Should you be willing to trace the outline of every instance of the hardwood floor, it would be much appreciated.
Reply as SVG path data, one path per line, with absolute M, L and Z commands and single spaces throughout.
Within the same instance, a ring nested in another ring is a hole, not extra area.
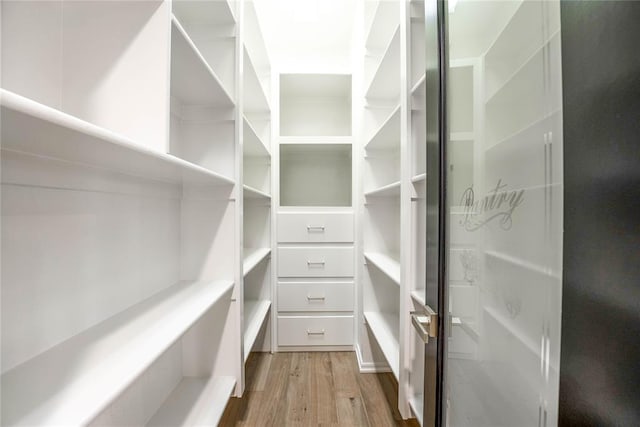
M 256 426 L 402 426 L 419 427 L 415 420 L 403 421 L 397 409 L 397 384 L 392 373 L 376 374 L 362 374 L 358 372 L 355 352 L 298 352 L 294 353 L 252 353 L 247 363 L 247 383 L 243 398 L 232 398 L 226 409 L 220 426 Z

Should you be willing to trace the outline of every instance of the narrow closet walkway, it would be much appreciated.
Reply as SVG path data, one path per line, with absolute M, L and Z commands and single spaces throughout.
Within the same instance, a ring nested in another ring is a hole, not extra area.
M 372 374 L 359 374 L 355 352 L 283 352 L 279 353 L 252 353 L 247 362 L 247 381 L 244 398 L 231 398 L 219 426 L 312 426 L 418 426 L 414 419 L 403 422 L 397 408 L 397 384 L 392 373 Z

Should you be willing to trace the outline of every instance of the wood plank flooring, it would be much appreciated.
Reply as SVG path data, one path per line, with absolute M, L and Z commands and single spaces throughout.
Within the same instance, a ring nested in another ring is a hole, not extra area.
M 415 420 L 403 421 L 397 409 L 397 384 L 392 373 L 374 374 L 360 374 L 354 352 L 296 352 L 292 353 L 252 353 L 247 362 L 247 383 L 243 398 L 232 398 L 225 411 L 220 425 L 224 427 L 239 426 L 261 427 L 266 426 L 368 426 L 376 427 L 396 426 L 419 427 Z

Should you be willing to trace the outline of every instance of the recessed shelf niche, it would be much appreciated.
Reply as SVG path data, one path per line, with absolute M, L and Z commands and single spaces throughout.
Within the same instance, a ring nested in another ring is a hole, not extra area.
M 284 144 L 280 145 L 280 206 L 336 206 L 341 207 L 352 206 L 352 149 L 351 144 Z
M 352 134 L 351 123 L 352 98 L 351 100 L 351 75 L 343 74 L 281 74 L 280 79 L 280 136 L 348 136 Z

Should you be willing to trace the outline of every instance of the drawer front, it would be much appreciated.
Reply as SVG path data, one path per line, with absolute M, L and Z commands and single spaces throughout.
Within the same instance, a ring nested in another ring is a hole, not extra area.
M 325 317 L 317 316 L 278 316 L 278 344 L 281 346 L 340 346 L 353 344 L 353 325 L 354 316 L 330 316 Z
M 354 282 L 315 283 L 305 282 L 288 282 L 278 284 L 278 310 L 282 312 L 291 311 L 354 311 Z
M 278 275 L 281 277 L 353 277 L 354 273 L 354 260 L 353 247 L 282 247 L 278 249 Z
M 287 213 L 278 213 L 278 241 L 290 243 L 327 242 L 354 242 L 354 221 L 353 213 L 346 212 L 334 213 Z

